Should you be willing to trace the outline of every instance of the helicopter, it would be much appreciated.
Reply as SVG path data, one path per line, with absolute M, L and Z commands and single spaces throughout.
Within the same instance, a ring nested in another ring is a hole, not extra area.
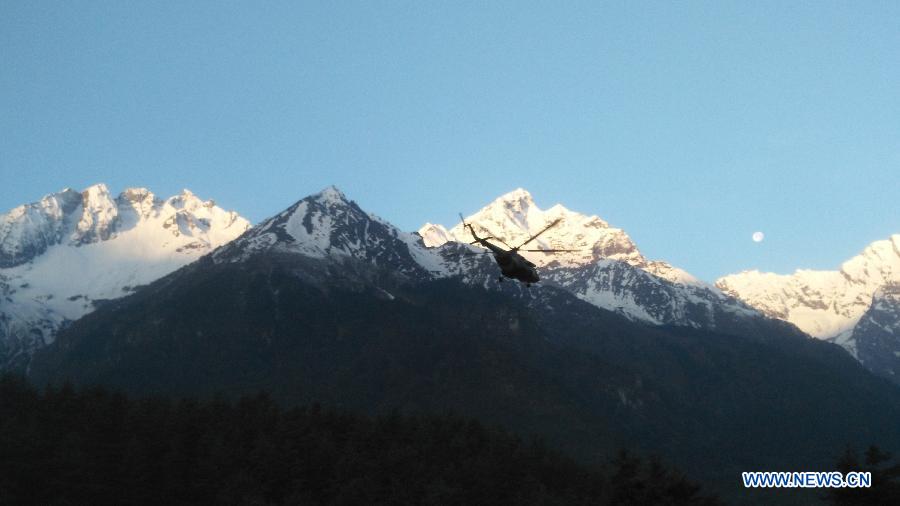
M 460 213 L 463 226 L 471 233 L 474 239 L 470 244 L 478 244 L 488 249 L 493 256 L 501 271 L 498 281 L 503 282 L 505 278 L 517 280 L 529 287 L 540 280 L 537 270 L 536 265 L 519 254 L 520 251 L 551 253 L 564 252 L 574 252 L 579 250 L 559 249 L 520 249 L 525 245 L 529 244 L 541 235 L 561 222 L 563 218 L 558 218 L 517 246 L 513 247 L 508 245 L 500 238 L 491 236 L 483 237 L 478 236 L 473 226 L 465 221 Z M 510 248 L 506 250 L 488 241 L 495 240 Z

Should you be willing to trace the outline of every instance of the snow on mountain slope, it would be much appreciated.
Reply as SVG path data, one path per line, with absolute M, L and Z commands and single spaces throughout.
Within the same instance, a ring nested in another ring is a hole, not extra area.
M 544 234 L 527 247 L 537 249 L 579 249 L 575 252 L 547 255 L 540 253 L 522 253 L 538 265 L 584 265 L 600 258 L 609 258 L 637 264 L 645 261 L 630 238 L 620 229 L 611 227 L 597 216 L 588 216 L 573 212 L 558 204 L 545 211 L 537 207 L 531 195 L 525 190 L 520 188 L 499 197 L 476 213 L 466 218 L 481 234 L 500 238 L 510 245 L 518 245 L 556 219 L 561 219 L 562 223 Z M 472 241 L 471 235 L 460 222 L 447 231 L 443 226 L 428 223 L 418 231 L 429 247 L 438 246 L 450 240 L 466 243 Z
M 686 272 L 664 262 L 647 260 L 640 252 L 632 240 L 623 230 L 613 227 L 595 215 L 586 215 L 568 210 L 559 203 L 546 210 L 537 207 L 530 193 L 520 188 L 499 197 L 476 213 L 466 218 L 481 234 L 497 237 L 512 246 L 520 244 L 555 220 L 560 218 L 562 222 L 528 245 L 528 249 L 570 249 L 578 251 L 547 254 L 536 252 L 521 252 L 524 256 L 539 266 L 558 267 L 574 267 L 588 265 L 602 259 L 621 261 L 674 283 L 705 285 Z M 471 235 L 460 223 L 448 230 L 441 225 L 427 223 L 419 231 L 427 246 L 431 247 L 443 244 L 451 240 L 466 243 L 472 241 Z
M 460 276 L 465 280 L 484 282 L 484 272 L 492 263 L 485 255 L 477 254 L 475 248 L 454 243 L 441 248 L 427 248 L 420 236 L 399 230 L 388 222 L 363 210 L 335 187 L 329 187 L 322 191 L 302 199 L 284 211 L 262 222 L 237 240 L 214 252 L 212 259 L 217 262 L 237 262 L 244 261 L 259 253 L 297 255 L 309 259 L 309 268 L 302 273 L 310 280 L 335 280 L 336 276 L 348 279 L 371 275 L 363 270 L 354 268 L 355 263 L 375 266 L 390 272 L 392 276 L 413 280 L 425 280 L 451 276 Z
M 21 264 L 42 253 L 50 246 L 61 241 L 69 220 L 76 217 L 71 214 L 81 203 L 81 197 L 77 192 L 67 189 L 61 192 L 44 197 L 40 202 L 19 206 L 0 216 L 0 268 L 10 267 Z
M 408 233 L 363 210 L 333 186 L 304 199 L 251 229 L 245 219 L 202 201 L 189 192 L 161 201 L 144 189 L 129 189 L 114 199 L 102 184 L 80 193 L 67 190 L 44 198 L 41 202 L 23 206 L 0 218 L 3 268 L 0 272 L 0 289 L 4 295 L 0 312 L 0 354 L 7 364 L 21 364 L 30 351 L 50 341 L 59 326 L 92 310 L 97 303 L 126 294 L 136 286 L 148 283 L 211 251 L 212 262 L 243 262 L 261 254 L 274 258 L 285 256 L 292 272 L 324 287 L 339 283 L 382 290 L 386 298 L 397 281 L 420 281 L 454 276 L 469 284 L 525 294 L 530 292 L 517 284 L 498 285 L 495 262 L 483 249 L 447 239 L 467 240 L 459 225 L 448 231 L 439 225 L 427 225 L 419 234 Z M 639 321 L 727 330 L 731 325 L 759 318 L 759 313 L 667 263 L 646 260 L 626 234 L 597 217 L 579 214 L 557 205 L 546 211 L 539 209 L 526 191 L 518 190 L 499 198 L 469 220 L 510 243 L 520 242 L 558 218 L 563 223 L 540 238 L 534 246 L 584 250 L 562 255 L 530 254 L 546 282 L 595 305 Z M 543 289 L 535 286 L 533 300 L 538 300 Z
M 714 328 L 719 320 L 742 316 L 755 317 L 758 313 L 745 305 L 723 294 L 716 288 L 665 262 L 648 260 L 643 256 L 629 236 L 621 229 L 613 227 L 598 217 L 573 212 L 558 204 L 546 210 L 540 209 L 526 190 L 520 188 L 501 196 L 476 213 L 466 218 L 481 234 L 498 238 L 510 245 L 520 244 L 555 220 L 562 219 L 561 223 L 543 234 L 527 247 L 537 249 L 571 249 L 579 251 L 554 254 L 523 252 L 526 257 L 541 268 L 544 279 L 571 291 L 579 297 L 599 307 L 617 312 L 629 318 L 655 324 L 670 324 Z M 473 239 L 460 222 L 448 230 L 440 225 L 428 223 L 418 231 L 425 244 L 432 247 L 446 244 L 450 241 L 469 242 Z
M 104 184 L 97 184 L 79 193 L 68 189 L 45 197 L 39 202 L 18 207 L 0 217 L 0 288 L 0 368 L 19 363 L 35 349 L 51 341 L 54 333 L 64 322 L 78 318 L 91 311 L 96 303 L 125 295 L 139 285 L 146 284 L 190 262 L 240 235 L 250 227 L 249 222 L 235 213 L 221 209 L 212 201 L 204 201 L 187 191 L 162 201 L 144 188 L 130 188 L 113 198 Z
M 856 354 L 854 341 L 850 338 L 857 323 L 870 307 L 877 289 L 900 281 L 900 233 L 887 240 L 876 241 L 867 247 L 862 253 L 843 263 L 838 271 L 797 270 L 793 275 L 781 275 L 756 271 L 747 271 L 722 277 L 715 284 L 724 292 L 740 299 L 769 316 L 791 322 L 805 332 L 813 336 L 834 341 Z
M 387 223 L 368 214 L 346 198 L 337 188 L 329 187 L 319 193 L 303 199 L 279 214 L 262 222 L 239 240 L 216 252 L 214 259 L 218 261 L 230 261 L 241 260 L 254 253 L 265 251 L 299 254 L 312 258 L 325 259 L 330 257 L 358 259 L 394 269 L 399 273 L 415 277 L 427 274 L 419 263 L 415 261 L 409 251 L 408 242 L 403 233 Z
M 497 287 L 497 269 L 492 258 L 479 248 L 453 241 L 440 241 L 453 235 L 438 225 L 425 226 L 419 234 L 403 232 L 387 222 L 362 210 L 338 190 L 331 187 L 298 202 L 283 212 L 265 221 L 237 240 L 215 252 L 214 261 L 243 261 L 260 252 L 299 255 L 318 262 L 310 263 L 303 273 L 309 281 L 333 281 L 337 278 L 354 278 L 361 274 L 352 265 L 359 262 L 387 269 L 393 274 L 415 281 L 459 275 L 464 282 L 490 288 Z M 645 271 L 623 261 L 589 259 L 592 253 L 570 256 L 564 266 L 559 262 L 544 262 L 543 270 L 550 280 L 558 281 L 581 298 L 630 317 L 654 323 L 671 323 L 700 313 L 695 306 L 712 310 L 708 299 L 687 295 L 697 290 L 723 303 L 725 298 L 686 275 L 679 277 L 696 283 L 686 287 L 663 280 L 647 271 L 662 263 L 645 261 L 622 230 L 612 229 L 598 218 L 579 215 L 557 205 L 548 215 L 537 208 L 523 190 L 501 197 L 514 201 L 500 204 L 511 211 L 511 216 L 493 212 L 492 232 L 503 229 L 516 239 L 524 233 L 515 226 L 530 226 L 532 231 L 540 230 L 551 220 L 562 216 L 572 227 L 549 237 L 552 242 L 573 241 L 580 245 L 591 241 L 597 251 L 615 252 L 635 264 L 647 267 Z M 604 265 L 603 273 L 593 272 L 597 265 Z M 587 277 L 582 274 L 589 271 L 593 274 Z

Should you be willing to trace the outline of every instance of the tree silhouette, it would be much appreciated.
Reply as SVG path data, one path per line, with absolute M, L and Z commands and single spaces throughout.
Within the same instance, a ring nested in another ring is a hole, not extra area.
M 900 504 L 900 463 L 891 463 L 892 455 L 882 450 L 875 445 L 871 445 L 864 453 L 864 458 L 861 462 L 856 452 L 848 447 L 844 453 L 837 461 L 837 469 L 845 474 L 849 472 L 870 472 L 872 479 L 871 488 L 839 488 L 829 489 L 828 498 L 832 504 L 842 506 L 877 505 Z

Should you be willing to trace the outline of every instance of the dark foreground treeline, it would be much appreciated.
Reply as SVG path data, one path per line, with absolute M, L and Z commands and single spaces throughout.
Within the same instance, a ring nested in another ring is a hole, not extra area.
M 136 505 L 140 504 L 329 505 L 429 504 L 440 505 L 718 504 L 700 493 L 699 487 L 655 461 L 645 462 L 623 453 L 604 471 L 589 469 L 534 442 L 526 443 L 506 432 L 453 416 L 414 416 L 395 415 L 371 418 L 314 407 L 284 410 L 262 394 L 236 402 L 153 399 L 134 400 L 102 389 L 75 390 L 69 387 L 37 391 L 19 377 L 0 377 L 0 504 L 31 505 Z
M 853 488 L 829 489 L 829 498 L 832 504 L 839 506 L 878 505 L 900 505 L 900 464 L 895 461 L 890 453 L 883 451 L 876 446 L 871 446 L 863 453 L 862 458 L 854 451 L 848 448 L 843 456 L 838 460 L 836 469 L 844 473 L 862 471 L 871 473 L 872 484 L 870 488 L 853 489 Z

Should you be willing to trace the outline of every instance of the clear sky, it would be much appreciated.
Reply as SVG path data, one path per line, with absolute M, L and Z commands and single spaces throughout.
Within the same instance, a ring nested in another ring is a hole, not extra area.
M 796 268 L 834 268 L 872 241 L 900 232 L 900 2 L 725 2 L 425 2 L 224 2 L 0 1 L 0 207 L 4 210 L 62 188 L 105 182 L 114 190 L 143 185 L 166 197 L 185 187 L 257 221 L 332 183 L 366 208 L 409 231 L 428 221 L 452 224 L 457 211 L 470 214 L 500 194 L 520 186 L 529 189 L 543 208 L 559 202 L 574 210 L 596 214 L 627 231 L 648 257 L 666 260 L 708 280 L 749 267 L 788 273 Z M 767 235 L 761 244 L 750 239 L 756 229 Z

